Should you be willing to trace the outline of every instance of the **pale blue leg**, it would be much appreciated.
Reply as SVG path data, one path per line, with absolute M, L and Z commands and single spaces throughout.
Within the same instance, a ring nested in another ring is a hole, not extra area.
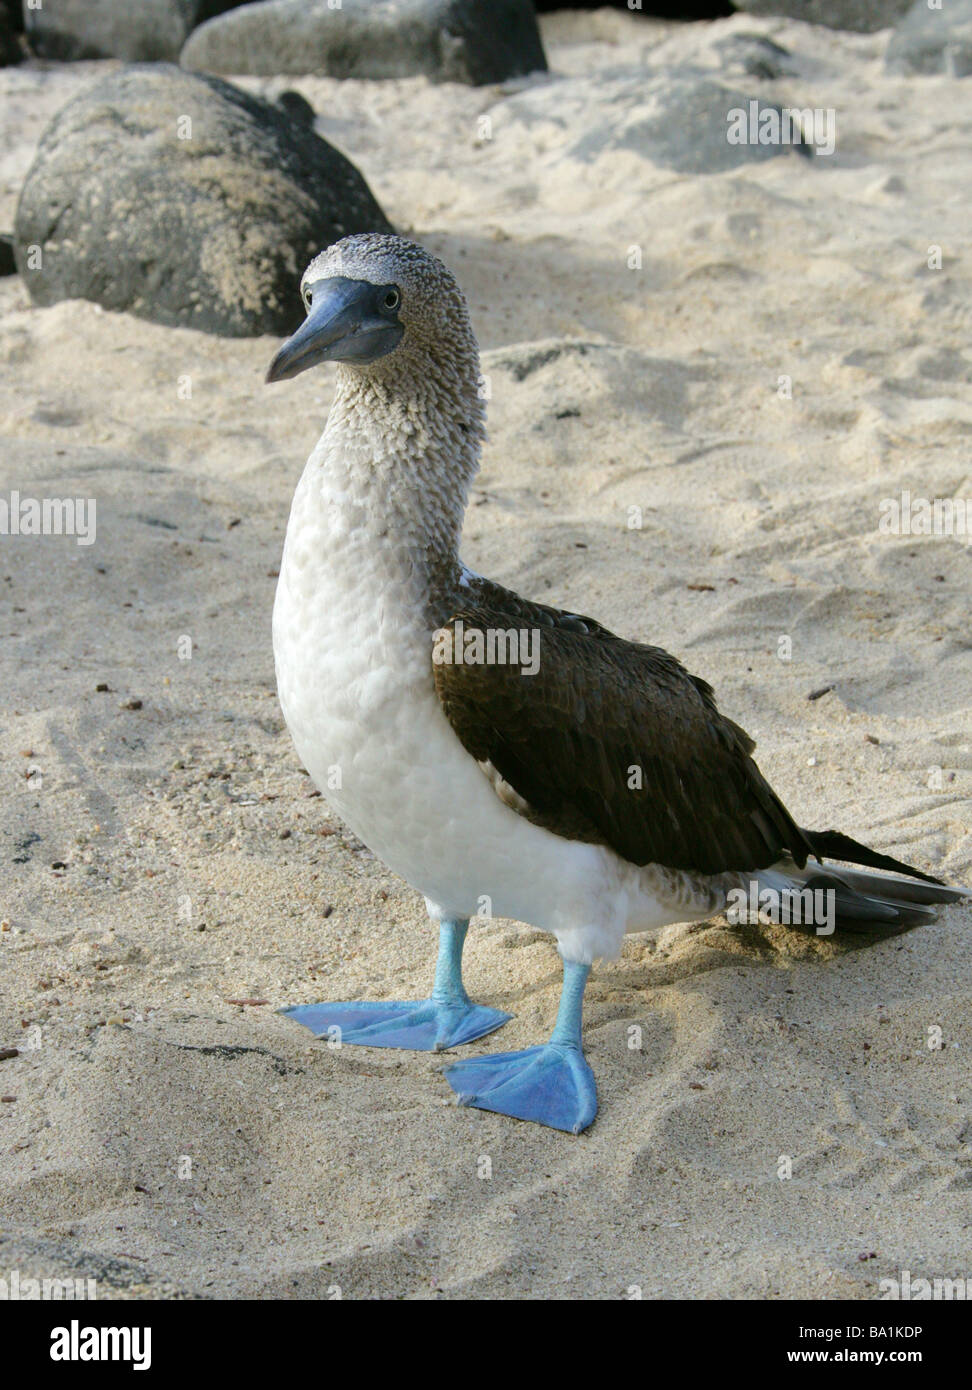
M 597 1114 L 597 1097 L 594 1076 L 584 1057 L 581 1044 L 582 999 L 591 966 L 565 960 L 563 988 L 556 1022 L 549 1043 L 517 1052 L 494 1054 L 461 1060 L 448 1068 L 444 1076 L 458 1094 L 460 1103 L 528 1120 L 577 1134 L 591 1124 Z
M 433 991 L 429 999 L 422 1001 L 399 1002 L 320 1003 L 283 1009 L 282 1013 L 307 1027 L 317 1036 L 325 1035 L 336 1042 L 358 1045 L 436 1051 L 470 1042 L 501 1027 L 512 1016 L 501 1011 L 471 1003 L 462 984 L 461 960 L 469 919 L 441 920 L 439 952 Z

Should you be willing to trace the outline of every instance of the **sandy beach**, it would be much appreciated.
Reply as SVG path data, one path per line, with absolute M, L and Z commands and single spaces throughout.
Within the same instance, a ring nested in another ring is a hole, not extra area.
M 586 997 L 587 1050 L 602 1101 L 597 1123 L 577 1138 L 456 1105 L 436 1055 L 325 1046 L 274 1010 L 320 999 L 420 998 L 427 992 L 437 945 L 422 903 L 331 815 L 295 756 L 276 698 L 269 620 L 291 494 L 329 408 L 333 368 L 270 388 L 262 380 L 279 338 L 227 339 L 108 312 L 80 299 L 38 309 L 16 275 L 0 280 L 0 496 L 96 499 L 95 537 L 2 535 L 0 1006 L 0 1060 L 0 1273 L 97 1279 L 99 1298 L 878 1299 L 883 1278 L 972 1275 L 972 906 L 948 907 L 933 925 L 876 942 L 714 922 L 628 938 L 621 960 L 595 968 Z M 297 89 L 315 108 L 318 131 L 356 163 L 394 226 L 448 262 L 468 295 L 488 386 L 490 436 L 465 527 L 464 558 L 478 573 L 676 653 L 757 740 L 759 765 L 804 826 L 837 828 L 953 883 L 972 884 L 972 556 L 967 535 L 895 534 L 880 521 L 901 498 L 972 498 L 969 201 L 972 184 L 972 81 L 887 72 L 888 31 L 859 35 L 748 15 L 685 27 L 609 11 L 544 18 L 550 74 L 482 88 L 408 80 L 238 79 L 252 93 Z M 618 120 L 622 76 L 690 66 L 773 102 L 836 111 L 836 148 L 809 160 L 793 152 L 711 174 L 678 172 L 620 141 L 591 151 L 584 140 Z M 501 1047 L 522 1048 L 546 1036 L 557 1008 L 561 967 L 552 937 L 497 919 L 470 932 L 466 984 L 476 999 L 514 1013 Z M 28 64 L 1 69 L 0 229 L 8 229 L 39 138 L 54 113 L 111 63 Z M 723 71 L 725 38 L 765 34 L 789 52 L 784 75 L 759 81 Z

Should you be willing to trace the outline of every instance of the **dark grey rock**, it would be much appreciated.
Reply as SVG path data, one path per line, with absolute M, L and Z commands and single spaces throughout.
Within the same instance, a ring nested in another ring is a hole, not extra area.
M 871 32 L 894 26 L 909 8 L 913 0 L 733 0 L 736 9 L 755 15 L 783 16 L 833 28 L 864 32 Z
M 322 0 L 265 0 L 234 10 L 195 29 L 185 45 L 180 62 L 188 69 L 226 74 L 277 75 L 325 75 L 337 78 L 383 79 L 425 75 L 434 80 L 482 85 L 547 68 L 532 0 L 343 0 L 339 9 Z
M 811 152 L 806 144 L 758 143 L 759 121 L 765 111 L 780 114 L 780 106 L 727 86 L 695 68 L 633 74 L 630 69 L 601 73 L 595 78 L 572 78 L 541 84 L 506 100 L 495 111 L 495 121 L 513 120 L 539 128 L 561 126 L 567 155 L 584 162 L 594 162 L 605 150 L 633 150 L 655 164 L 687 174 L 718 173 L 750 162 L 796 153 L 806 156 Z M 729 138 L 744 124 L 754 139 L 739 143 Z M 572 137 L 575 130 L 584 132 L 578 140 Z M 741 118 L 729 118 L 732 112 L 741 112 Z
M 13 246 L 13 239 L 11 235 L 6 233 L 0 233 L 0 277 L 9 276 L 16 273 L 16 267 Z
M 910 74 L 933 75 L 945 74 L 960 78 L 972 74 L 972 0 L 945 0 L 941 10 L 930 10 L 925 0 L 918 0 L 901 24 L 886 50 L 885 63 L 890 71 Z
M 175 61 L 187 37 L 196 24 L 241 2 L 237 0 L 43 0 L 41 8 L 32 8 L 23 0 L 23 17 L 31 48 L 42 57 L 68 61 L 89 58 L 115 57 L 130 61 Z
M 0 3 L 0 66 L 10 65 L 19 62 L 23 56 L 18 39 L 18 27 L 15 23 L 9 10 Z
M 276 101 L 288 114 L 290 118 L 306 126 L 313 128 L 316 118 L 316 114 L 312 106 L 303 95 L 294 90 L 285 90 L 277 96 Z
M 250 96 L 215 78 L 192 75 L 170 65 L 138 65 L 111 72 L 74 98 L 46 129 L 21 193 L 14 231 L 17 265 L 35 302 L 44 305 L 66 298 L 84 298 L 169 325 L 182 325 L 232 336 L 290 332 L 302 318 L 298 289 L 302 269 L 319 249 L 349 233 L 391 230 L 362 176 L 342 154 L 275 104 Z
M 762 35 L 745 33 L 735 33 L 714 42 L 712 47 L 719 55 L 723 67 L 727 73 L 736 73 L 764 80 L 775 80 L 794 71 L 789 50 Z
M 632 149 L 658 164 L 688 174 L 723 172 L 743 164 L 789 154 L 796 150 L 806 155 L 807 146 L 758 142 L 758 123 L 765 111 L 781 112 L 781 107 L 697 75 L 675 73 L 655 80 L 651 85 L 649 110 L 634 108 L 621 127 L 610 124 L 586 135 L 573 150 L 579 158 L 594 158 L 604 148 Z M 744 112 L 748 131 L 753 125 L 751 114 L 755 113 L 756 123 L 752 130 L 753 138 L 740 143 L 730 141 L 730 112 Z

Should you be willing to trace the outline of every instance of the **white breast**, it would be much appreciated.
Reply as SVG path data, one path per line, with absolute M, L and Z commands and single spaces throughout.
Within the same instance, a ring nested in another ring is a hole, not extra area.
M 566 840 L 526 821 L 498 797 L 485 774 L 459 743 L 438 703 L 431 672 L 431 635 L 423 617 L 406 549 L 394 534 L 380 534 L 367 499 L 338 488 L 321 446 L 309 461 L 294 497 L 274 607 L 273 638 L 280 703 L 299 756 L 321 792 L 359 838 L 394 871 L 449 915 L 501 915 L 554 932 L 571 959 L 616 955 L 625 929 L 659 926 L 678 917 L 656 901 L 642 875 L 605 848 Z

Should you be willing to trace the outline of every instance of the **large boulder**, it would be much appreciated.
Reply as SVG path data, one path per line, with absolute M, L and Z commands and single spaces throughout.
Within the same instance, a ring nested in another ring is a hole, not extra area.
M 773 82 L 794 71 L 790 51 L 764 35 L 738 32 L 713 40 L 711 47 L 714 55 L 725 72 Z
M 23 0 L 25 27 L 33 50 L 43 57 L 62 60 L 114 57 L 129 61 L 175 61 L 187 37 L 196 24 L 237 4 L 241 0 L 44 0 L 40 8 L 28 7 L 28 0 Z
M 972 74 L 972 0 L 948 0 L 940 10 L 930 10 L 925 0 L 918 0 L 899 27 L 886 50 L 885 61 L 889 70 L 909 74 L 965 76 Z
M 322 247 L 347 234 L 392 229 L 361 175 L 342 154 L 281 107 L 246 94 L 218 79 L 189 74 L 171 65 L 138 65 L 111 72 L 72 100 L 46 129 L 20 195 L 14 231 L 17 265 L 35 302 L 46 305 L 65 298 L 83 298 L 168 325 L 182 325 L 231 336 L 288 333 L 301 319 L 298 284 L 304 266 Z
M 22 56 L 17 36 L 18 31 L 21 26 L 17 24 L 15 15 L 0 1 L 0 66 L 12 64 L 20 61 Z
M 385 79 L 424 75 L 433 80 L 481 85 L 547 68 L 532 0 L 343 0 L 338 8 L 329 0 L 266 0 L 244 6 L 201 25 L 188 39 L 180 60 L 187 69 L 226 74 L 277 75 L 324 75 L 337 78 Z
M 813 152 L 791 121 L 784 125 L 781 106 L 731 87 L 697 69 L 686 68 L 669 71 L 624 69 L 541 84 L 498 103 L 489 114 L 493 128 L 500 132 L 507 123 L 525 126 L 527 135 L 557 160 L 567 157 L 589 164 L 610 151 L 632 151 L 654 164 L 686 174 L 716 174 L 736 168 L 742 164 L 795 153 L 807 156 Z
M 783 16 L 819 24 L 836 29 L 870 32 L 894 26 L 910 7 L 914 0 L 733 0 L 736 9 L 756 15 Z

